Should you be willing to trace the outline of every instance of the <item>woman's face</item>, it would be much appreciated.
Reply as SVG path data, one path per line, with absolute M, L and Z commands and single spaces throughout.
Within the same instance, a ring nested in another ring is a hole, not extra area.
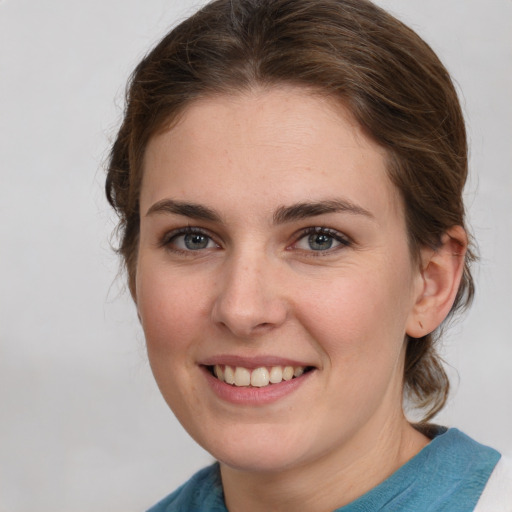
M 327 456 L 346 456 L 358 453 L 387 426 L 403 419 L 401 405 L 405 334 L 414 316 L 414 306 L 421 289 L 421 277 L 410 256 L 401 200 L 386 174 L 384 151 L 365 136 L 351 116 L 333 102 L 297 88 L 284 87 L 200 100 L 191 105 L 173 128 L 152 138 L 146 151 L 141 196 L 141 230 L 136 276 L 136 302 L 145 333 L 150 363 L 163 396 L 188 432 L 220 461 L 243 470 L 272 471 L 301 466 Z M 290 379 L 292 368 L 298 376 Z

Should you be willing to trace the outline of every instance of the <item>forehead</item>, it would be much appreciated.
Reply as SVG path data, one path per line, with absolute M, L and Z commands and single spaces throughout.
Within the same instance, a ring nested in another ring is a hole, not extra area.
M 302 88 L 285 86 L 268 89 L 256 89 L 233 95 L 222 95 L 204 98 L 189 105 L 171 128 L 156 135 L 149 142 L 145 156 L 141 204 L 142 208 L 164 198 L 184 195 L 197 202 L 212 202 L 217 196 L 226 206 L 233 194 L 240 200 L 245 196 L 252 205 L 256 192 L 288 203 L 327 195 L 347 195 L 368 205 L 379 203 L 382 208 L 395 207 L 399 195 L 388 178 L 386 170 L 386 151 L 367 136 L 348 110 L 337 101 Z

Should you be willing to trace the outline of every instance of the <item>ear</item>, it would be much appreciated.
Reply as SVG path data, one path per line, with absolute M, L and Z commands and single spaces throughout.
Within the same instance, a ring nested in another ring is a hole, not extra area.
M 454 226 L 446 231 L 441 238 L 441 245 L 435 249 L 423 248 L 421 252 L 420 271 L 418 277 L 418 285 L 414 305 L 407 322 L 406 331 L 409 336 L 416 338 L 423 337 L 436 329 L 446 317 L 450 311 L 458 291 L 464 268 L 465 256 L 468 244 L 467 234 L 461 226 Z

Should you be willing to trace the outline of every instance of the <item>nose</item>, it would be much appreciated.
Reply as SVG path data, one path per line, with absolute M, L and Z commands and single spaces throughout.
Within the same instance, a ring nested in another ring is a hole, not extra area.
M 284 323 L 288 314 L 288 304 L 285 298 L 285 288 L 279 277 L 280 272 L 278 268 L 261 255 L 241 256 L 233 256 L 226 263 L 222 273 L 219 277 L 219 284 L 212 310 L 212 318 L 213 322 L 228 330 L 238 338 L 250 338 L 271 331 Z

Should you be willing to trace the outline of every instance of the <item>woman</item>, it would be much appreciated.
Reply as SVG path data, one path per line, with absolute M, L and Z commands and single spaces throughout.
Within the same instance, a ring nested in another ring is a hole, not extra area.
M 473 257 L 465 223 L 462 193 L 467 174 L 466 136 L 460 106 L 449 75 L 430 48 L 416 34 L 373 4 L 362 0 L 216 0 L 170 32 L 138 66 L 131 80 L 124 120 L 111 153 L 106 194 L 120 216 L 121 246 L 131 290 L 145 334 L 150 364 L 164 398 L 190 435 L 218 460 L 150 510 L 242 511 L 511 510 L 510 471 L 496 451 L 478 444 L 455 429 L 447 430 L 427 423 L 447 401 L 448 381 L 434 347 L 444 319 L 470 304 L 474 288 L 469 267 Z M 423 422 L 411 424 L 402 410 L 404 402 L 423 411 Z

